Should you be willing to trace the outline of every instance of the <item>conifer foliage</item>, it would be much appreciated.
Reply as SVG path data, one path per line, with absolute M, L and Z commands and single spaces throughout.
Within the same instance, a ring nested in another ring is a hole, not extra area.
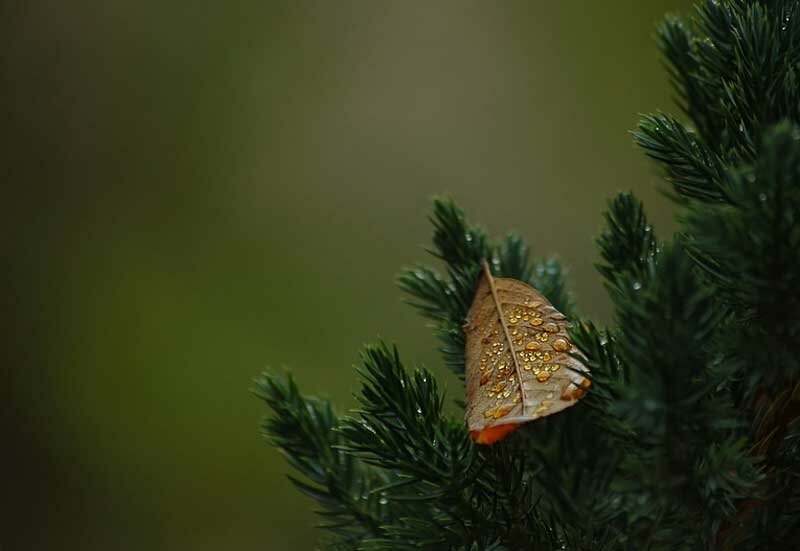
M 490 447 L 471 442 L 462 418 L 445 414 L 445 398 L 430 371 L 404 366 L 395 347 L 380 342 L 363 350 L 358 409 L 339 416 L 328 402 L 302 395 L 291 378 L 266 372 L 257 382 L 257 393 L 271 410 L 264 424 L 265 437 L 282 451 L 297 474 L 292 482 L 317 502 L 330 549 L 387 550 L 419 549 L 486 550 L 781 550 L 800 547 L 800 82 L 800 2 L 787 0 L 710 0 L 699 5 L 690 17 L 668 17 L 659 28 L 658 37 L 683 113 L 645 115 L 635 134 L 636 141 L 661 168 L 680 207 L 680 234 L 660 240 L 647 220 L 642 203 L 626 192 L 608 202 L 605 230 L 597 240 L 603 261 L 597 266 L 615 307 L 614 324 L 606 329 L 576 317 L 560 264 L 553 258 L 533 258 L 519 235 L 494 241 L 450 200 L 437 198 L 433 206 L 433 254 L 444 264 L 444 272 L 420 265 L 398 276 L 414 307 L 433 323 L 445 364 L 462 377 L 464 369 L 464 321 L 484 258 L 495 275 L 528 281 L 574 322 L 570 333 L 591 373 L 592 387 L 578 406 L 525 425 Z

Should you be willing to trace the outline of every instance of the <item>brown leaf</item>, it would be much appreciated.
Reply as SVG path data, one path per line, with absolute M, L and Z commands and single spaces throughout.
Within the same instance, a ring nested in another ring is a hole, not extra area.
M 466 338 L 466 422 L 471 435 L 478 443 L 487 444 L 496 441 L 521 424 L 558 412 L 576 403 L 590 383 L 582 374 L 589 371 L 581 362 L 568 354 L 574 348 L 566 333 L 567 321 L 538 291 L 523 282 L 509 278 L 493 278 L 488 265 L 484 260 L 482 274 L 464 327 Z

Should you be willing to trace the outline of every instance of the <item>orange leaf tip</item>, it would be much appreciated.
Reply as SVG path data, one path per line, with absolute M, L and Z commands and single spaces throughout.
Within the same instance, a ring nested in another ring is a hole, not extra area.
M 479 444 L 491 444 L 501 439 L 520 425 L 519 423 L 511 423 L 507 424 L 503 424 L 490 426 L 478 431 L 470 431 L 470 435 L 475 442 Z

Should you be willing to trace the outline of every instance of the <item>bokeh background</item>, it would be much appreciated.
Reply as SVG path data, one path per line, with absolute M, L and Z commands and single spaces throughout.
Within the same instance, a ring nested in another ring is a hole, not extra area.
M 451 397 L 460 396 L 460 385 L 441 368 L 433 338 L 421 319 L 405 305 L 392 280 L 401 266 L 424 260 L 430 229 L 426 216 L 432 194 L 451 193 L 480 222 L 500 234 L 513 228 L 526 236 L 539 254 L 557 253 L 564 259 L 582 312 L 602 322 L 610 319 L 609 304 L 593 266 L 604 201 L 620 190 L 633 189 L 644 201 L 662 236 L 673 230 L 673 212 L 652 167 L 630 141 L 638 113 L 675 109 L 653 39 L 654 25 L 667 10 L 687 11 L 689 1 L 666 0 L 481 2 L 455 1 L 244 1 L 211 2 L 8 0 L 0 3 L 2 154 L 3 333 L 8 345 L 2 373 L 2 454 L 4 461 L 0 550 L 270 550 L 314 548 L 312 504 L 289 486 L 282 457 L 258 435 L 263 406 L 249 393 L 252 379 L 266 366 L 290 366 L 306 391 L 334 398 L 343 410 L 352 405 L 359 346 L 380 336 L 398 344 L 407 363 L 424 363 L 442 375 Z

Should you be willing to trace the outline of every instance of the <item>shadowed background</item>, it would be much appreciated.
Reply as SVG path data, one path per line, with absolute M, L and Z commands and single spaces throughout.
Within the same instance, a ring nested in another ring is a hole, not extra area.
M 392 283 L 399 267 L 423 260 L 431 229 L 426 219 L 431 194 L 449 192 L 476 219 L 498 234 L 516 228 L 540 254 L 559 253 L 568 268 L 581 312 L 606 322 L 611 310 L 593 267 L 604 202 L 617 191 L 632 189 L 641 197 L 662 236 L 673 230 L 671 206 L 658 192 L 658 177 L 628 136 L 640 112 L 675 109 L 651 35 L 664 11 L 687 8 L 689 1 L 547 2 L 200 2 L 10 1 L 2 3 L 3 223 L 4 334 L 9 344 L 3 372 L 3 455 L 8 460 L 0 549 L 241 550 L 311 549 L 317 536 L 311 502 L 290 488 L 283 459 L 258 436 L 262 405 L 248 393 L 252 378 L 267 366 L 290 366 L 306 391 L 333 397 L 343 410 L 352 404 L 358 348 L 379 335 L 398 344 L 407 364 L 423 362 L 442 375 L 453 398 L 463 390 L 441 367 L 434 339 Z

